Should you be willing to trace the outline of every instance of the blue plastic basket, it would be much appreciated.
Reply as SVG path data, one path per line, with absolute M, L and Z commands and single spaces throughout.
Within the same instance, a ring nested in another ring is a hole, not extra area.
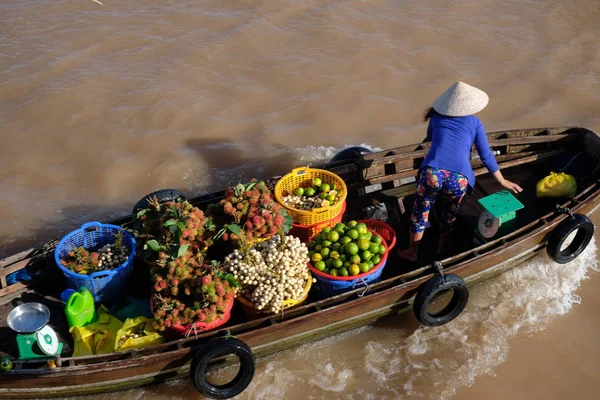
M 380 263 L 377 268 L 373 269 L 371 274 L 363 277 L 351 280 L 336 280 L 330 279 L 314 274 L 313 275 L 319 282 L 318 286 L 322 297 L 325 298 L 329 297 L 353 290 L 360 287 L 367 287 L 369 283 L 375 283 L 379 281 L 387 261 L 387 253 L 386 256 Z
M 62 271 L 70 288 L 77 290 L 85 286 L 93 295 L 95 302 L 109 305 L 120 299 L 124 295 L 123 289 L 133 268 L 133 261 L 136 251 L 135 238 L 128 232 L 119 226 L 94 222 L 82 224 L 81 228 L 75 230 L 66 235 L 58 244 L 54 253 L 55 263 Z M 123 230 L 123 244 L 130 252 L 128 259 L 115 269 L 95 272 L 88 275 L 76 273 L 64 267 L 60 262 L 73 248 L 83 246 L 86 250 L 95 251 L 107 244 L 113 244 L 115 240 L 115 235 Z

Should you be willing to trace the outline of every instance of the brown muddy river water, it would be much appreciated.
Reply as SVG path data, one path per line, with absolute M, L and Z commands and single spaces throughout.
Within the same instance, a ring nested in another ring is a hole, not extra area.
M 87 0 L 0 0 L 0 237 L 0 258 L 62 235 L 89 220 L 106 220 L 127 213 L 140 197 L 162 187 L 176 187 L 188 195 L 204 193 L 250 178 L 283 173 L 298 165 L 327 160 L 346 145 L 365 145 L 381 149 L 420 141 L 426 133 L 422 113 L 444 89 L 459 78 L 488 92 L 490 105 L 479 115 L 488 131 L 561 125 L 581 125 L 600 131 L 600 3 L 595 0 L 509 0 L 331 1 L 309 0 L 102 1 L 103 5 Z M 566 268 L 540 257 L 474 289 L 467 311 L 452 323 L 437 329 L 420 329 L 411 315 L 272 356 L 259 362 L 254 381 L 239 399 L 364 399 L 597 399 L 600 395 L 600 301 L 596 246 L 590 246 L 584 255 Z M 201 397 L 187 380 L 171 384 L 93 397 L 104 399 L 196 399 Z

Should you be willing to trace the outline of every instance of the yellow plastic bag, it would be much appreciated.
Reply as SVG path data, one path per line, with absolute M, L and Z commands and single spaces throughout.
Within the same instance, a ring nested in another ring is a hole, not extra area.
M 116 338 L 115 347 L 116 351 L 121 351 L 144 347 L 150 345 L 164 342 L 164 338 L 152 327 L 152 319 L 140 316 L 133 319 L 127 318 L 117 333 Z
M 577 184 L 575 178 L 571 175 L 562 172 L 558 173 L 552 172 L 549 175 L 539 181 L 536 186 L 536 195 L 538 198 L 545 197 L 550 197 L 571 198 L 575 196 L 577 189 Z
M 109 314 L 107 309 L 103 304 L 97 309 L 98 317 L 96 321 L 81 327 L 74 326 L 69 328 L 74 340 L 74 349 L 73 356 L 81 356 L 97 354 L 105 354 L 114 352 L 117 333 L 123 324 L 121 321 Z

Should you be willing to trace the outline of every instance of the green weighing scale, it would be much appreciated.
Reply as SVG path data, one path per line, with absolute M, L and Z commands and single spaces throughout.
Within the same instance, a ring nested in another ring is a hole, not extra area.
M 51 358 L 61 353 L 64 345 L 59 341 L 56 333 L 51 327 L 47 325 L 50 315 L 48 308 L 44 305 L 40 303 L 24 303 L 13 309 L 9 314 L 7 320 L 9 327 L 17 333 L 16 338 L 17 345 L 19 352 L 19 359 L 23 360 Z
M 514 230 L 515 219 L 517 210 L 524 208 L 524 205 L 518 200 L 507 190 L 503 190 L 480 199 L 478 201 L 485 210 L 479 217 L 477 229 L 475 229 L 475 236 L 474 241 L 480 244 L 485 243 L 496 238 L 504 235 Z

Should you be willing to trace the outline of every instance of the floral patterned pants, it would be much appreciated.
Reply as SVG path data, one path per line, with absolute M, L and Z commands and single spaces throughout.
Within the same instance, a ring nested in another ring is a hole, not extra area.
M 467 190 L 468 180 L 464 175 L 442 169 L 429 167 L 420 168 L 417 179 L 417 187 L 413 206 L 411 214 L 411 231 L 414 233 L 423 232 L 427 224 L 431 208 L 441 193 L 443 207 L 440 232 L 451 232 L 457 217 L 460 204 Z

